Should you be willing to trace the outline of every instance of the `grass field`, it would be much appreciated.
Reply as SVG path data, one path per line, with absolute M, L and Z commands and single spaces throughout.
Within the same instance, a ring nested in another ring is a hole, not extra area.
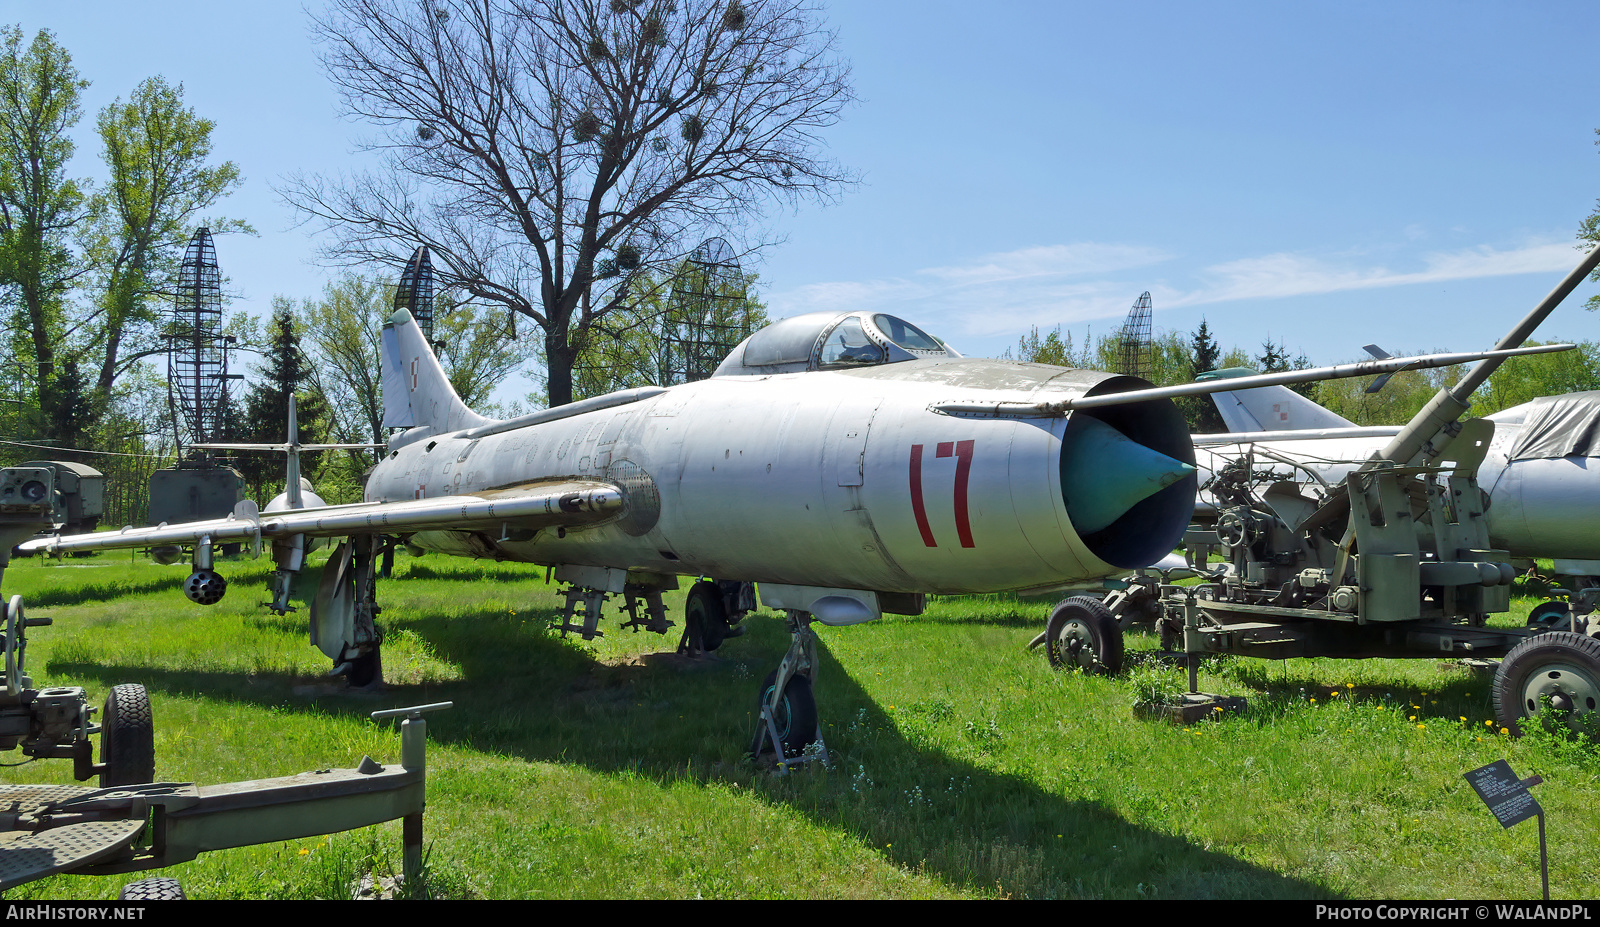
M 1181 676 L 1137 657 L 1157 642 L 1136 632 L 1127 641 L 1137 667 L 1119 679 L 1055 673 L 1026 643 L 1042 626 L 1049 604 L 999 596 L 938 598 L 925 615 L 820 631 L 824 659 L 815 687 L 833 766 L 778 778 L 745 762 L 757 685 L 788 645 L 782 619 L 764 611 L 710 660 L 686 662 L 670 654 L 678 639 L 617 630 L 589 643 L 549 631 L 559 603 L 541 568 L 400 556 L 394 580 L 380 581 L 386 685 L 358 693 L 322 676 L 328 664 L 305 640 L 303 612 L 278 618 L 260 608 L 269 561 L 220 562 L 231 594 L 211 609 L 189 604 L 177 587 L 189 570 L 119 554 L 61 561 L 19 560 L 5 573 L 5 590 L 56 622 L 32 633 L 27 664 L 38 685 L 83 684 L 96 704 L 118 682 L 143 682 L 155 706 L 158 779 L 212 783 L 357 764 L 362 754 L 398 762 L 398 734 L 367 719 L 373 710 L 449 699 L 456 708 L 429 716 L 428 894 L 448 898 L 1480 898 L 1538 897 L 1538 837 L 1533 823 L 1502 831 L 1462 775 L 1502 757 L 1520 774 L 1545 777 L 1535 793 L 1547 811 L 1552 897 L 1594 897 L 1600 890 L 1591 859 L 1600 837 L 1600 751 L 1541 734 L 1513 741 L 1490 724 L 1490 677 L 1434 661 L 1210 661 L 1201 688 L 1250 697 L 1249 713 L 1187 727 L 1133 718 L 1136 692 Z M 199 898 L 344 898 L 362 873 L 399 871 L 399 823 L 360 831 L 212 854 L 166 871 Z M 7 898 L 113 898 L 127 877 L 56 877 L 9 891 Z M 14 781 L 70 782 L 70 763 L 45 760 L 7 770 Z M 1538 601 L 1517 599 L 1513 620 Z M 667 598 L 675 620 L 682 591 Z

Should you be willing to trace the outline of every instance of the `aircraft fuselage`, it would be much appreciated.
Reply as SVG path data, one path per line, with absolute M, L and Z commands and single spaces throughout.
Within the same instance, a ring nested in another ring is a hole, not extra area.
M 1046 587 L 1108 576 L 1156 559 L 1174 544 L 1193 505 L 1193 476 L 1128 510 L 1131 522 L 1160 509 L 1158 523 L 1110 527 L 1082 538 L 1068 513 L 1068 493 L 1089 490 L 1065 485 L 1061 456 L 1082 416 L 1104 420 L 1135 441 L 1192 462 L 1192 451 L 1175 408 L 1165 399 L 1046 419 L 942 414 L 929 402 L 1024 402 L 1132 388 L 1143 382 L 1096 372 L 977 359 L 915 361 L 857 370 L 714 378 L 674 387 L 644 400 L 473 439 L 465 431 L 404 443 L 374 469 L 367 486 L 368 502 L 480 493 L 546 481 L 594 480 L 622 487 L 625 510 L 613 520 L 588 527 L 524 531 L 511 522 L 500 532 L 420 531 L 409 538 L 414 546 L 452 554 L 788 584 L 911 593 L 967 593 Z

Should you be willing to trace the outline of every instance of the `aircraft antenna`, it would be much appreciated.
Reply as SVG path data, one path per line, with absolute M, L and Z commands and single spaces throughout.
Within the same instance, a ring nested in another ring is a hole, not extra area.
M 407 309 L 417 323 L 429 345 L 434 344 L 433 333 L 435 298 L 435 281 L 429 248 L 425 245 L 416 248 L 404 269 L 394 297 L 394 309 Z
M 1152 308 L 1151 295 L 1147 290 L 1139 296 L 1130 311 L 1119 334 L 1120 356 L 1119 373 L 1149 379 L 1151 375 Z
M 191 444 L 213 442 L 222 437 L 222 423 L 227 399 L 228 369 L 227 350 L 233 339 L 221 335 L 222 301 L 219 266 L 210 230 L 199 227 L 190 240 L 179 270 L 171 324 L 166 333 L 168 364 L 168 390 L 179 451 Z
M 662 387 L 708 378 L 730 351 L 751 334 L 751 322 L 742 271 L 732 248 L 722 237 L 707 239 L 688 256 L 673 283 L 668 309 L 663 321 L 659 366 Z

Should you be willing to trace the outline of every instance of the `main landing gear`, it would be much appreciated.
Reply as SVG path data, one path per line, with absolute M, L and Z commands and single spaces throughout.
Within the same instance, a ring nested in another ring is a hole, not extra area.
M 311 641 L 335 663 L 330 675 L 344 675 L 352 687 L 363 688 L 382 682 L 381 647 L 382 635 L 374 620 L 381 611 L 375 600 L 376 576 L 381 540 L 370 536 L 357 536 L 336 548 L 326 565 L 310 610 Z
M 685 602 L 685 628 L 678 647 L 678 654 L 692 656 L 716 651 L 726 639 L 742 635 L 746 629 L 741 623 L 744 616 L 755 609 L 754 585 L 748 582 L 702 579 L 691 587 Z

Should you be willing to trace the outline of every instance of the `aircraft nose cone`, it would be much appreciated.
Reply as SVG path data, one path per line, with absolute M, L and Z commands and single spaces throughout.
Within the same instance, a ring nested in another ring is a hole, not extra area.
M 1070 432 L 1062 452 L 1061 467 L 1062 488 L 1069 517 L 1080 535 L 1091 534 L 1109 526 L 1139 502 L 1195 473 L 1195 467 L 1131 440 L 1119 431 L 1097 419 L 1087 417 Z

